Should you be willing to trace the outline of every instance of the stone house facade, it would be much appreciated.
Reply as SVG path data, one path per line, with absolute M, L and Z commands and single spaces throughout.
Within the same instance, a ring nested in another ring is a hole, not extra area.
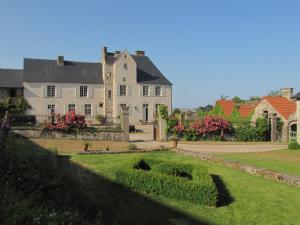
M 298 92 L 299 98 L 293 95 L 293 88 L 281 88 L 281 96 L 267 96 L 263 97 L 258 101 L 254 103 L 247 103 L 239 104 L 239 111 L 241 115 L 245 117 L 250 116 L 253 123 L 260 117 L 264 117 L 268 119 L 271 127 L 271 141 L 281 141 L 286 142 L 292 140 L 298 140 L 300 144 L 300 134 L 299 130 L 300 116 L 300 95 Z M 215 103 L 220 105 L 226 115 L 230 116 L 234 109 L 237 104 L 230 100 L 220 100 Z M 277 132 L 277 127 L 278 121 L 282 121 L 282 128 L 281 132 Z
M 163 104 L 167 106 L 170 113 L 172 109 L 172 84 L 159 70 L 150 59 L 146 56 L 144 51 L 138 51 L 133 55 L 126 50 L 122 52 L 118 51 L 114 52 L 108 52 L 106 47 L 102 47 L 102 61 L 98 63 L 66 61 L 62 55 L 55 60 L 36 59 L 24 58 L 24 69 L 20 71 L 22 75 L 19 79 L 24 96 L 32 107 L 27 113 L 31 115 L 36 115 L 38 120 L 42 121 L 52 113 L 59 113 L 63 114 L 69 111 L 74 110 L 92 120 L 94 120 L 96 115 L 102 115 L 106 117 L 107 122 L 117 122 L 119 119 L 121 107 L 129 107 L 129 118 L 130 124 L 135 124 L 141 121 L 150 123 L 154 121 L 158 105 Z

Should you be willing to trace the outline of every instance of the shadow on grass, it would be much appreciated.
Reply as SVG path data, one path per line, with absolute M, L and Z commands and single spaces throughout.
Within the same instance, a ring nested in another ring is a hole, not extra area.
M 99 224 L 100 219 L 102 224 L 113 225 L 132 225 L 136 224 L 147 225 L 160 225 L 175 224 L 194 225 L 209 224 L 207 222 L 196 219 L 180 211 L 161 204 L 141 194 L 134 192 L 119 184 L 70 161 L 69 156 L 59 156 L 52 152 L 42 148 L 29 140 L 15 136 L 10 136 L 8 139 L 0 157 L 0 184 L 3 191 L 9 190 L 12 195 L 22 196 L 13 203 L 7 203 L 4 198 L 0 195 L 1 210 L 5 210 L 0 215 L 0 222 L 9 220 L 15 212 L 13 207 L 18 205 L 18 201 L 22 201 L 27 198 L 30 199 L 30 208 L 26 207 L 21 207 L 19 211 L 29 210 L 24 219 L 19 215 L 18 220 L 20 224 L 29 224 L 36 211 L 31 210 L 35 208 L 58 210 L 73 212 L 72 210 L 79 212 L 77 224 Z M 8 185 L 6 189 L 3 184 Z M 51 184 L 45 184 L 51 181 Z M 8 170 L 13 167 L 12 171 Z M 15 180 L 14 176 L 18 176 Z
M 210 175 L 212 176 L 213 180 L 216 185 L 219 194 L 218 196 L 217 207 L 227 206 L 233 202 L 234 202 L 234 198 L 231 195 L 229 191 L 226 187 L 226 186 L 220 176 L 214 174 Z

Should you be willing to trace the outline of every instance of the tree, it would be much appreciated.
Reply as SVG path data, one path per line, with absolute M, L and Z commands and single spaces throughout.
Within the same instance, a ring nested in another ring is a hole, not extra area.
M 175 108 L 174 107 L 173 114 L 177 115 L 175 114 L 180 114 L 181 112 L 179 108 Z
M 224 96 L 222 93 L 220 97 L 221 100 L 225 100 L 228 99 L 229 96 Z
M 271 90 L 268 94 L 268 96 L 280 96 L 281 94 L 280 90 Z
M 245 100 L 243 100 L 239 97 L 238 96 L 234 96 L 232 99 L 236 104 L 245 103 Z

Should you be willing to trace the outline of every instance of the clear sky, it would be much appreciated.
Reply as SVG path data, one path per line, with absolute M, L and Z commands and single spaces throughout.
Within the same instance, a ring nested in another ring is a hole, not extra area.
M 231 97 L 235 95 L 245 98 L 255 95 L 262 95 L 282 87 L 294 87 L 298 92 L 300 88 L 300 0 L 254 0 L 248 1 L 238 0 L 234 1 L 226 0 L 185 0 L 119 0 L 107 1 L 51 0 L 47 1 L 37 0 L 0 0 L 0 68 L 23 68 L 23 57 L 40 58 L 55 58 L 59 55 L 64 55 L 67 60 L 100 61 L 100 48 L 107 45 L 110 51 L 127 49 L 132 52 L 138 49 L 145 50 L 147 54 L 164 74 L 174 83 L 173 100 L 175 107 L 196 107 L 201 105 L 212 104 L 219 98 L 221 94 Z

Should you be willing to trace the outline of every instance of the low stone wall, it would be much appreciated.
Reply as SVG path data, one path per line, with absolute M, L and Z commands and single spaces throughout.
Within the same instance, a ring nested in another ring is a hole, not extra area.
M 188 151 L 177 149 L 177 152 L 196 157 L 202 160 L 209 161 L 214 163 L 221 164 L 230 168 L 236 169 L 247 173 L 271 179 L 277 181 L 283 182 L 289 185 L 294 185 L 292 186 L 300 187 L 300 177 L 296 176 L 289 175 L 262 168 L 259 168 L 252 166 L 229 160 L 226 160 L 218 158 L 208 154 L 205 154 L 197 152 Z
M 129 135 L 127 132 L 119 131 L 106 131 L 88 132 L 73 134 L 63 133 L 54 131 L 48 132 L 43 132 L 42 130 L 36 129 L 19 129 L 16 128 L 12 129 L 12 133 L 13 132 L 27 138 L 35 138 L 56 139 L 71 139 L 80 140 L 101 141 L 109 141 L 128 142 L 129 140 Z

